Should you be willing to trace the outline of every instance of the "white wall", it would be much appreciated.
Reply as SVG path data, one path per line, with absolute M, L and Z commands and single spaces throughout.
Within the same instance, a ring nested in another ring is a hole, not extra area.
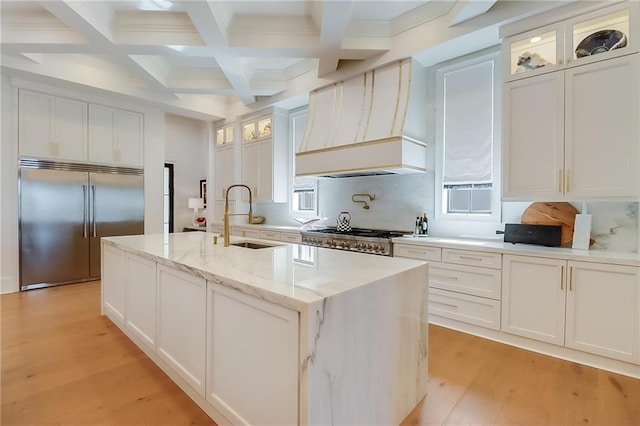
M 207 179 L 207 171 L 209 155 L 208 135 L 209 123 L 204 121 L 196 120 L 166 113 L 165 118 L 166 131 L 165 146 L 165 161 L 174 164 L 174 232 L 181 232 L 185 226 L 191 226 L 192 222 L 193 210 L 188 208 L 188 198 L 199 197 L 199 183 L 201 179 Z M 200 210 L 200 214 L 206 217 L 206 211 Z
M 14 96 L 9 77 L 2 76 L 1 85 L 1 124 L 0 133 L 1 137 L 0 146 L 0 293 L 6 293 L 18 290 L 18 262 L 17 193 L 17 168 L 16 164 L 17 152 L 14 117 L 12 113 L 14 101 Z
M 2 139 L 0 147 L 0 224 L 0 293 L 18 292 L 19 286 L 18 250 L 18 185 L 17 115 L 17 96 L 15 92 L 18 87 L 54 95 L 143 113 L 145 122 L 144 133 L 144 177 L 145 199 L 145 233 L 161 233 L 163 229 L 163 199 L 162 194 L 165 132 L 164 113 L 155 108 L 140 104 L 120 96 L 112 96 L 106 93 L 96 94 L 96 90 L 86 91 L 79 87 L 74 90 L 26 80 L 12 78 L 2 75 L 1 133 Z

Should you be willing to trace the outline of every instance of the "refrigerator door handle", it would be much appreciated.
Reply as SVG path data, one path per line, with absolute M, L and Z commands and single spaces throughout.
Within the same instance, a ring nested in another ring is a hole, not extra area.
M 87 187 L 86 185 L 82 185 L 83 193 L 83 238 L 87 238 L 87 208 L 88 210 L 87 201 Z
M 96 205 L 96 189 L 95 185 L 91 185 L 92 193 L 92 211 L 93 231 L 93 236 L 94 238 L 97 236 Z

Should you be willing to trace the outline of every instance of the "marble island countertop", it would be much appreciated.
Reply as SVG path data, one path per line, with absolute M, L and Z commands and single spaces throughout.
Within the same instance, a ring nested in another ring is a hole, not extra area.
M 550 247 L 528 244 L 519 244 L 506 243 L 498 239 L 470 239 L 451 237 L 419 237 L 407 236 L 392 239 L 393 243 L 436 246 L 436 247 L 496 252 L 506 254 L 526 255 L 542 257 L 559 258 L 582 261 L 605 263 L 613 263 L 621 265 L 640 266 L 640 253 L 633 253 L 617 252 L 602 250 L 582 250 L 560 247 Z
M 378 281 L 423 265 L 422 261 L 371 255 L 278 242 L 268 242 L 232 236 L 230 242 L 253 241 L 274 246 L 269 248 L 255 249 L 234 246 L 224 247 L 220 237 L 217 245 L 213 245 L 213 236 L 218 234 L 200 232 L 188 233 L 139 235 L 102 238 L 103 244 L 114 246 L 137 255 L 235 289 L 299 311 L 307 310 L 308 306 L 331 296 Z

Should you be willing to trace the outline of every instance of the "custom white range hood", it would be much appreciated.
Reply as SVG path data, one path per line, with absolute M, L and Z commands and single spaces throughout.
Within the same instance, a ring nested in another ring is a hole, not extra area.
M 426 70 L 411 59 L 404 59 L 344 81 L 315 90 L 310 94 L 309 115 L 303 139 L 296 155 L 296 176 L 343 177 L 422 172 L 426 172 L 426 98 Z

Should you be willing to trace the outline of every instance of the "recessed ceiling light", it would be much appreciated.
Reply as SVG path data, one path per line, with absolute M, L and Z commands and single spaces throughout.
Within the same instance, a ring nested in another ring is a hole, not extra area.
M 538 36 L 531 38 L 530 41 L 532 43 L 536 43 L 542 40 L 542 38 Z

